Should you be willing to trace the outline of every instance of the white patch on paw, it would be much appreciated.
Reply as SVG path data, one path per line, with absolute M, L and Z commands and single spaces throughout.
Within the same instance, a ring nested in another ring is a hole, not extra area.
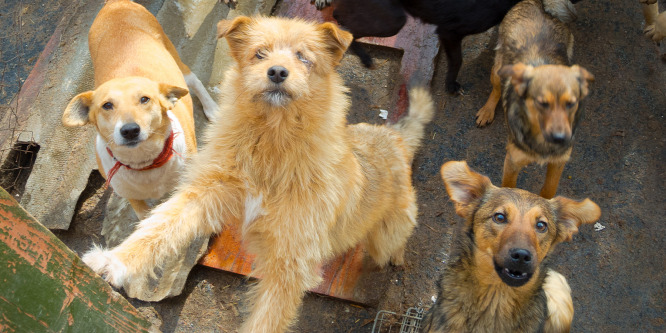
M 82 258 L 83 262 L 112 285 L 118 288 L 122 287 L 127 279 L 127 267 L 119 260 L 115 256 L 112 251 L 106 250 L 101 247 L 95 245 L 93 249 L 86 253 Z

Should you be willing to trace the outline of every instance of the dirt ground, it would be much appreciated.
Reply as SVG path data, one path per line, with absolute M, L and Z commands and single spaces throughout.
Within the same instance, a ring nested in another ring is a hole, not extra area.
M 582 105 L 586 113 L 578 130 L 572 157 L 563 174 L 558 194 L 574 198 L 590 198 L 601 206 L 603 230 L 596 231 L 592 226 L 584 226 L 571 242 L 559 246 L 552 255 L 554 268 L 566 277 L 571 285 L 575 310 L 573 332 L 666 332 L 666 279 L 665 168 L 666 63 L 659 61 L 659 48 L 642 36 L 643 20 L 638 0 L 616 1 L 586 0 L 576 5 L 580 18 L 571 26 L 575 37 L 575 61 L 597 77 Z M 506 133 L 503 114 L 499 112 L 493 124 L 483 129 L 475 128 L 474 115 L 484 103 L 490 91 L 489 72 L 493 61 L 496 32 L 492 30 L 464 40 L 464 64 L 458 78 L 466 93 L 461 96 L 450 96 L 444 91 L 445 58 L 442 53 L 436 60 L 432 91 L 437 103 L 437 115 L 427 130 L 427 140 L 415 159 L 413 177 L 419 200 L 419 225 L 409 242 L 404 269 L 387 268 L 383 278 L 366 287 L 387 289 L 384 295 L 372 308 L 312 294 L 306 296 L 295 332 L 370 332 L 377 311 L 381 309 L 401 313 L 414 306 L 428 309 L 436 292 L 435 283 L 448 259 L 449 245 L 462 221 L 455 215 L 439 175 L 439 167 L 447 160 L 467 160 L 471 167 L 487 175 L 497 184 L 501 179 Z M 233 332 L 246 315 L 244 293 L 252 282 L 235 275 L 197 266 L 191 273 L 182 295 L 155 303 L 129 300 L 165 332 Z M 21 25 L 21 39 L 8 35 L 0 38 L 3 80 L 0 92 L 2 112 L 7 112 L 7 106 L 58 23 L 58 16 L 72 0 L 46 1 L 0 1 L 3 32 Z M 374 71 L 363 69 L 355 57 L 347 54 L 340 71 L 352 92 L 353 104 L 349 123 L 361 121 L 380 123 L 379 108 L 393 110 L 400 79 L 397 75 L 400 53 L 377 47 L 369 49 L 379 60 L 380 67 Z M 89 248 L 92 242 L 102 242 L 100 234 L 108 192 L 102 188 L 103 179 L 94 172 L 79 204 L 78 212 L 69 230 L 54 233 L 80 255 Z M 545 168 L 531 166 L 521 173 L 517 187 L 537 192 L 545 176 Z M 16 19 L 23 11 L 22 22 Z

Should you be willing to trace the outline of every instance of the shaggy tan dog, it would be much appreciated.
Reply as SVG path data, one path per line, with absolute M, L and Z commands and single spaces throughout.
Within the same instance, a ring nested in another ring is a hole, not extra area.
M 258 18 L 240 17 L 230 21 L 221 21 L 218 25 L 219 37 L 226 37 L 235 63 L 226 74 L 219 121 L 211 125 L 205 146 L 189 167 L 184 182 L 170 200 L 157 207 L 127 240 L 112 250 L 94 249 L 83 258 L 85 262 L 114 286 L 123 286 L 127 280 L 145 278 L 175 253 L 183 250 L 194 237 L 218 232 L 227 224 L 236 224 L 249 251 L 257 255 L 253 274 L 262 278 L 252 291 L 251 314 L 242 327 L 241 332 L 284 332 L 294 322 L 305 291 L 320 284 L 319 266 L 326 260 L 364 242 L 370 255 L 378 265 L 401 265 L 407 240 L 416 225 L 417 209 L 415 193 L 411 181 L 412 158 L 422 138 L 424 127 L 432 118 L 434 106 L 430 94 L 422 88 L 411 88 L 409 115 L 391 127 L 362 124 L 347 127 L 346 116 L 349 105 L 348 91 L 335 70 L 353 36 L 330 23 L 319 24 L 280 18 Z

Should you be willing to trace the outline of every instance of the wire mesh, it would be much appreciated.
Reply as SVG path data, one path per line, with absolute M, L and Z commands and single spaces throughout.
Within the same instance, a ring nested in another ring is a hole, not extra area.
M 372 329 L 372 333 L 416 333 L 420 332 L 424 311 L 422 308 L 411 307 L 403 314 L 396 314 L 395 312 L 380 310 L 377 314 Z

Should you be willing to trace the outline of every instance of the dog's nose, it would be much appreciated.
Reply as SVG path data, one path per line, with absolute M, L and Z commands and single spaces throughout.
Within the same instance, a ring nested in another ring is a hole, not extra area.
M 563 144 L 567 142 L 567 135 L 563 132 L 553 132 L 550 137 L 550 141 L 556 144 Z
M 511 261 L 512 261 L 517 264 L 531 264 L 532 255 L 529 251 L 525 249 L 514 248 L 509 251 L 510 258 L 511 256 Z
M 123 125 L 120 130 L 120 132 L 121 136 L 125 139 L 130 140 L 136 139 L 139 135 L 141 130 L 139 125 L 135 123 L 130 123 Z
M 287 69 L 281 66 L 272 66 L 274 67 L 269 68 L 267 74 L 270 80 L 275 83 L 280 83 L 284 81 L 288 77 L 289 73 Z

